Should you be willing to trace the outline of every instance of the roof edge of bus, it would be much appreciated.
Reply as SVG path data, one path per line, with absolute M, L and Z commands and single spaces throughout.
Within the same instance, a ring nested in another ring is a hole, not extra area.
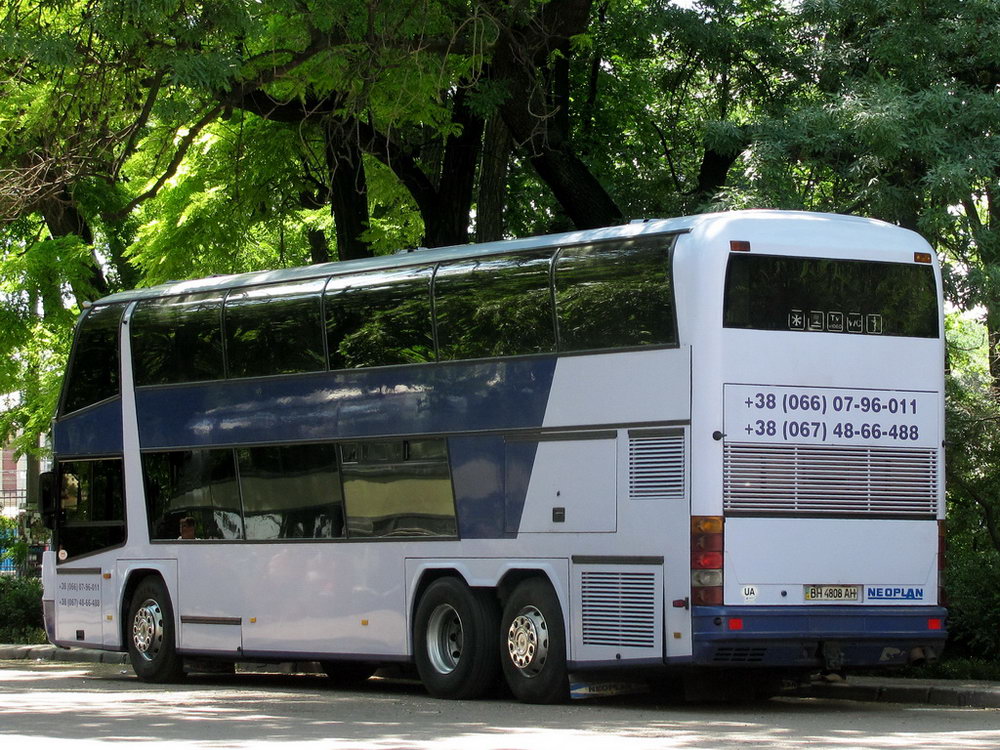
M 707 224 L 745 220 L 764 220 L 778 218 L 792 218 L 854 221 L 891 227 L 895 226 L 875 219 L 828 213 L 771 209 L 745 209 L 691 215 L 666 219 L 658 218 L 634 220 L 625 224 L 482 243 L 402 250 L 393 254 L 361 259 L 232 274 L 215 275 L 191 279 L 165 282 L 158 285 L 119 292 L 95 301 L 95 305 L 113 304 L 167 296 L 208 292 L 273 283 L 300 281 L 369 270 L 428 264 L 444 260 L 527 250 L 562 245 L 580 244 L 597 240 L 636 237 L 644 235 L 685 233 Z

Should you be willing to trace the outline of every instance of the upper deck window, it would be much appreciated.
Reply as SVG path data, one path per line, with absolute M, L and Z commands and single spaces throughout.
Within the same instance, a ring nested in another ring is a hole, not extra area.
M 91 308 L 81 322 L 76 334 L 76 341 L 67 377 L 61 414 L 67 414 L 119 394 L 119 327 L 124 307 L 122 303 Z
M 440 266 L 434 280 L 434 295 L 440 359 L 447 360 L 508 356 L 555 351 L 555 335 L 552 315 L 549 273 L 552 250 L 540 253 L 494 256 L 465 260 Z
M 248 288 L 230 293 L 225 304 L 225 331 L 228 376 L 232 378 L 262 376 L 326 370 L 321 310 L 322 292 L 325 281 L 320 279 Z
M 425 266 L 332 277 L 326 288 L 325 306 L 326 328 L 331 369 L 339 369 L 433 361 L 435 357 L 431 317 L 430 284 L 433 267 Z
M 221 317 L 223 293 L 217 292 L 206 294 L 194 294 L 140 302 L 134 313 L 131 321 L 132 355 L 137 386 L 220 379 L 224 376 Z
M 934 273 L 931 265 L 743 254 L 732 254 L 725 281 L 724 327 L 733 328 L 935 338 L 939 336 L 939 310 Z
M 656 238 L 570 247 L 561 250 L 555 267 L 555 293 L 560 351 L 574 351 L 677 344 L 669 253 L 673 238 Z

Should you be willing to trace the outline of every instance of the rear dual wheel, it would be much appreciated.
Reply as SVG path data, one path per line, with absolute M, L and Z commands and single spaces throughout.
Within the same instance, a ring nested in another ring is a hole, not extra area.
M 418 674 L 429 693 L 436 697 L 454 699 L 471 699 L 479 696 L 494 683 L 498 665 L 499 607 L 491 591 L 470 588 L 464 581 L 454 577 L 444 577 L 432 582 L 421 598 L 415 615 L 414 628 L 414 655 Z
M 540 578 L 532 578 L 521 583 L 515 589 L 504 607 L 501 629 L 501 660 L 504 676 L 515 697 L 526 703 L 558 703 L 567 700 L 569 689 L 566 662 L 566 643 L 562 612 L 556 595 L 548 581 Z
M 527 703 L 558 703 L 567 699 L 569 690 L 566 662 L 566 643 L 562 612 L 556 594 L 547 580 L 538 577 L 525 580 L 514 589 L 501 614 L 492 592 L 468 587 L 460 578 L 448 577 L 434 581 L 421 598 L 414 621 L 414 653 L 418 674 L 430 694 L 440 698 L 469 699 L 480 696 L 493 685 L 499 665 L 514 696 Z

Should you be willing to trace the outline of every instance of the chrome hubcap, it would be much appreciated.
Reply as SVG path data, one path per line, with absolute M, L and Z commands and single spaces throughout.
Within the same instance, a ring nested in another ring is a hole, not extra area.
M 155 600 L 147 599 L 137 610 L 133 620 L 132 633 L 133 643 L 137 652 L 147 660 L 153 660 L 159 652 L 163 641 L 163 614 L 160 606 Z
M 464 634 L 462 622 L 456 610 L 448 604 L 440 604 L 433 610 L 428 621 L 426 640 L 427 652 L 430 661 L 434 669 L 441 674 L 449 674 L 456 668 L 461 658 L 464 644 Z
M 522 609 L 513 620 L 507 633 L 507 648 L 512 663 L 528 677 L 533 677 L 540 673 L 546 661 L 549 645 L 549 638 L 546 621 L 542 614 L 536 607 L 529 606 Z

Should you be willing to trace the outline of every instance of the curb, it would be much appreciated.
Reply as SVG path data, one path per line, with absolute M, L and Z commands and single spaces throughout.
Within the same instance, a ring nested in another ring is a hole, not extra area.
M 984 708 L 1000 708 L 1000 683 L 981 681 L 958 681 L 891 678 L 851 677 L 843 682 L 829 683 L 816 681 L 793 692 L 795 696 L 802 697 L 877 702 Z
M 22 660 L 88 663 L 121 664 L 126 665 L 130 663 L 128 654 L 124 653 L 84 648 L 64 648 L 51 645 L 0 645 L 0 660 Z

